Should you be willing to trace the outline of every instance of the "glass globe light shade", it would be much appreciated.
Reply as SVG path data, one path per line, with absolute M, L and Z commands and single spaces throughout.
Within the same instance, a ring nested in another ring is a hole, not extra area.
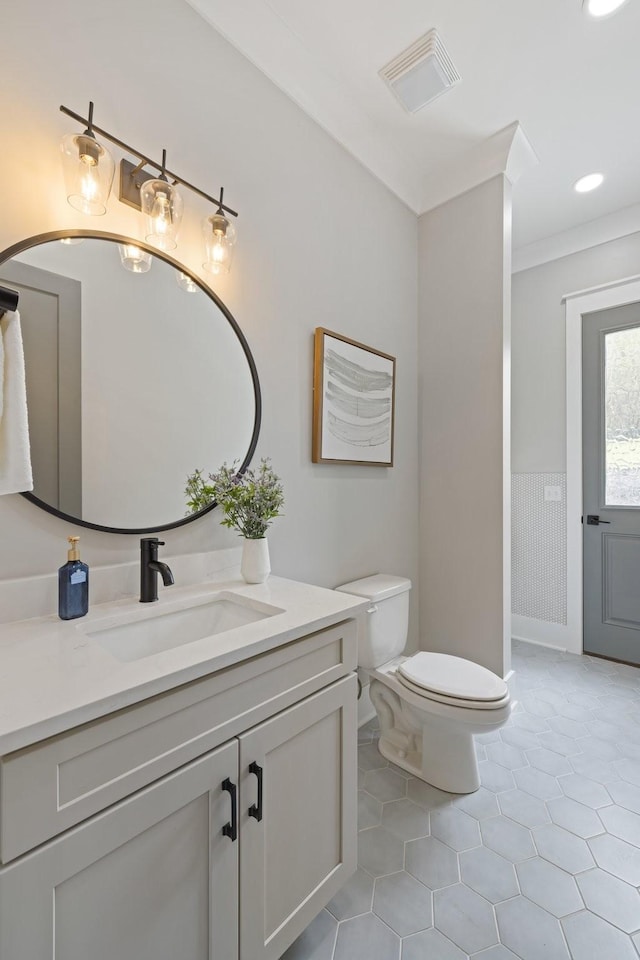
M 152 255 L 133 244 L 118 244 L 118 248 L 122 265 L 127 270 L 134 273 L 145 273 L 150 270 L 152 263 Z
M 177 245 L 177 237 L 183 214 L 183 202 L 179 192 L 167 181 L 159 178 L 145 181 L 140 189 L 141 209 L 146 218 L 147 224 L 146 240 L 161 249 L 167 251 L 175 249 Z
M 199 288 L 197 284 L 192 277 L 182 271 L 178 271 L 176 274 L 176 281 L 181 289 L 189 293 L 194 293 L 198 292 Z
M 64 137 L 61 143 L 63 162 L 63 170 L 68 201 L 71 206 L 83 213 L 90 215 L 104 215 L 114 176 L 115 166 L 113 158 L 107 149 L 98 142 L 93 135 L 86 132 L 82 134 L 69 134 Z
M 222 214 L 222 211 L 204 219 L 202 224 L 205 246 L 205 260 L 203 264 L 204 269 L 215 275 L 229 272 L 233 257 L 237 235 L 236 227 Z

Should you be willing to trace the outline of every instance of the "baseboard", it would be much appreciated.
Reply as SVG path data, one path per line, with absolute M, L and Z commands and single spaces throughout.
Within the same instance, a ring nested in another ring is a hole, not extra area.
M 525 637 L 518 636 L 514 634 L 512 639 L 521 642 L 557 651 L 566 653 L 567 651 L 566 647 L 564 647 L 540 641 Z
M 560 651 L 581 654 L 582 650 L 576 648 L 576 643 L 572 639 L 568 626 L 563 624 L 556 624 L 518 615 L 512 615 L 512 638 L 518 640 Z

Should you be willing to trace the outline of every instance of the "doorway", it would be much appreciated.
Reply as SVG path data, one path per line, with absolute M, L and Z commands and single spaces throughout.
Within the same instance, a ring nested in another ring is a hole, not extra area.
M 567 604 L 567 624 L 560 630 L 554 643 L 570 652 L 579 654 L 583 652 L 583 539 L 582 398 L 582 353 L 583 319 L 588 314 L 615 307 L 640 302 L 640 275 L 564 295 L 566 327 L 566 480 Z
M 617 660 L 640 664 L 640 304 L 633 303 L 587 314 L 583 320 L 582 380 L 583 416 L 583 559 L 584 651 Z
M 46 503 L 71 516 L 82 517 L 81 365 L 81 282 L 24 263 L 14 262 L 2 265 L 0 280 L 19 292 L 22 337 L 24 345 L 26 386 L 32 465 L 34 480 L 33 494 Z

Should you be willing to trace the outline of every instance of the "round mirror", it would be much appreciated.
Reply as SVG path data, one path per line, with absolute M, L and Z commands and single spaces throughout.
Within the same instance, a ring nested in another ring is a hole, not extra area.
M 152 532 L 182 525 L 203 513 L 187 515 L 186 479 L 198 469 L 206 475 L 225 463 L 237 462 L 244 471 L 255 449 L 260 423 L 260 392 L 255 363 L 239 326 L 219 298 L 184 267 L 149 245 L 112 234 L 72 230 L 41 235 L 17 244 L 0 255 L 0 283 L 18 290 L 25 363 L 34 490 L 24 496 L 50 512 L 88 527 L 122 533 Z

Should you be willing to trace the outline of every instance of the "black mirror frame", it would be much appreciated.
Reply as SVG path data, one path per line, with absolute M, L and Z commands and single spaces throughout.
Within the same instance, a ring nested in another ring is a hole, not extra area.
M 247 341 L 235 318 L 213 290 L 183 264 L 143 241 L 108 232 L 80 229 L 69 229 L 44 233 L 26 239 L 11 246 L 0 253 L 0 267 L 7 261 L 28 249 L 52 241 L 70 238 L 87 239 L 100 239 L 122 244 L 133 244 L 189 276 L 196 284 L 217 306 L 230 324 L 240 343 L 249 367 L 254 391 L 255 413 L 253 429 L 248 451 L 237 473 L 243 474 L 249 466 L 256 448 L 261 424 L 262 406 L 260 386 L 256 365 Z M 30 492 L 23 492 L 22 496 L 40 508 L 61 519 L 84 527 L 109 533 L 124 534 L 146 534 L 180 527 L 208 513 L 217 506 L 215 501 L 201 510 L 173 522 L 152 527 L 132 528 L 111 527 L 90 522 L 67 514 L 49 505 Z

